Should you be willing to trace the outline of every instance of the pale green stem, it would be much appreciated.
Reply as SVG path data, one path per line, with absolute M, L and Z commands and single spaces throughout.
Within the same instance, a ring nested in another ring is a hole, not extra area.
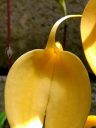
M 66 17 L 67 13 L 66 2 L 64 0 L 64 7 L 63 12 Z
M 55 44 L 56 40 L 55 42 L 55 37 L 57 30 L 58 26 L 64 21 L 70 18 L 74 18 L 81 17 L 83 16 L 79 14 L 77 15 L 69 15 L 65 16 L 57 21 L 53 26 L 49 35 L 49 36 L 46 48 L 50 48 L 51 46 L 51 48 L 57 46 Z

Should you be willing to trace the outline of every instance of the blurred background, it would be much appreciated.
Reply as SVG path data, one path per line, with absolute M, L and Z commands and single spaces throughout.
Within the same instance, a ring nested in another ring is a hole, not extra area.
M 59 19 L 64 16 L 64 14 L 59 3 L 56 1 L 60 1 L 58 0 L 26 0 L 28 1 L 22 0 L 10 0 L 11 12 L 10 11 L 11 19 L 11 44 L 13 56 L 12 54 L 13 63 L 20 55 L 30 50 L 40 48 L 44 48 L 46 45 L 49 34 L 50 31 L 54 23 Z M 87 66 L 82 49 L 81 43 L 80 32 L 79 34 L 80 28 L 80 18 L 75 18 L 77 19 L 69 19 L 66 24 L 67 24 L 66 32 L 65 36 L 66 40 L 62 39 L 64 38 L 64 32 L 63 34 L 64 28 L 64 24 L 63 22 L 61 26 L 60 24 L 60 28 L 57 33 L 57 40 L 59 40 L 63 45 L 64 43 L 64 49 L 73 52 L 81 58 L 86 65 Z M 8 43 L 7 36 L 8 38 L 7 25 L 8 14 L 7 9 L 7 1 L 5 0 L 0 0 L 0 68 L 2 71 L 0 74 L 6 73 L 5 68 L 7 71 L 8 65 L 7 61 L 8 57 L 6 52 Z M 66 6 L 67 14 L 82 14 L 83 11 L 86 4 L 88 0 L 66 0 Z
M 62 6 L 58 1 L 60 0 L 10 0 L 10 15 L 11 19 L 10 26 L 11 33 L 11 37 L 8 41 L 8 11 L 7 4 L 8 0 L 0 0 L 0 112 L 4 111 L 4 96 L 3 98 L 4 93 L 4 89 L 6 77 L 9 70 L 10 65 L 12 65 L 16 59 L 24 53 L 31 50 L 45 48 L 49 34 L 50 31 L 54 23 L 59 19 L 65 15 L 63 9 L 62 11 Z M 80 18 L 75 18 L 77 19 L 69 19 L 66 23 L 62 23 L 59 28 L 56 36 L 56 40 L 60 41 L 62 43 L 64 50 L 67 50 L 76 54 L 82 60 L 88 71 L 90 77 L 92 88 L 92 106 L 90 112 L 90 114 L 96 114 L 96 78 L 89 67 L 83 52 L 82 47 L 80 33 Z M 66 6 L 67 14 L 82 14 L 83 11 L 88 0 L 66 0 Z M 10 49 L 8 49 L 8 46 L 10 46 Z

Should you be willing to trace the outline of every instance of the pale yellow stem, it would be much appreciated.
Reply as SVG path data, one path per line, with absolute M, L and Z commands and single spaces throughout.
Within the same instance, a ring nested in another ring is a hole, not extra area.
M 59 25 L 64 21 L 70 18 L 74 18 L 81 17 L 83 16 L 81 15 L 77 14 L 79 15 L 68 15 L 63 17 L 56 22 L 53 26 L 49 35 L 49 36 L 46 48 L 50 48 L 51 46 L 51 48 L 56 46 L 55 43 L 56 42 L 55 39 L 56 32 L 57 30 Z

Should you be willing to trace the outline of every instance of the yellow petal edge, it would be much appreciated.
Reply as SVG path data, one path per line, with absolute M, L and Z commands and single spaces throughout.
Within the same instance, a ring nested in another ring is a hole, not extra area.
M 81 33 L 82 43 L 85 55 L 88 62 L 91 68 L 95 75 L 96 75 L 96 0 L 89 0 L 89 1 L 86 7 L 85 8 L 84 13 L 83 11 L 83 15 L 81 19 Z
M 96 116 L 94 115 L 89 115 L 86 121 L 85 126 L 84 128 L 96 128 Z

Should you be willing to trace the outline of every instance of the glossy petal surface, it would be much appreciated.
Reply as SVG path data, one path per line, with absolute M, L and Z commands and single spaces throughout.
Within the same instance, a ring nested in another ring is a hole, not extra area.
M 39 50 L 35 50 L 31 52 L 29 52 L 20 57 L 15 63 L 12 67 L 8 75 L 6 83 L 5 92 L 5 108 L 7 115 L 11 128 L 42 128 L 43 125 L 45 125 L 45 128 L 67 128 L 71 126 L 71 128 L 81 128 L 83 127 L 89 111 L 90 105 L 90 84 L 88 75 L 86 70 L 81 61 L 74 55 L 68 52 L 64 51 L 57 51 L 59 50 L 53 48 L 51 49 Z

